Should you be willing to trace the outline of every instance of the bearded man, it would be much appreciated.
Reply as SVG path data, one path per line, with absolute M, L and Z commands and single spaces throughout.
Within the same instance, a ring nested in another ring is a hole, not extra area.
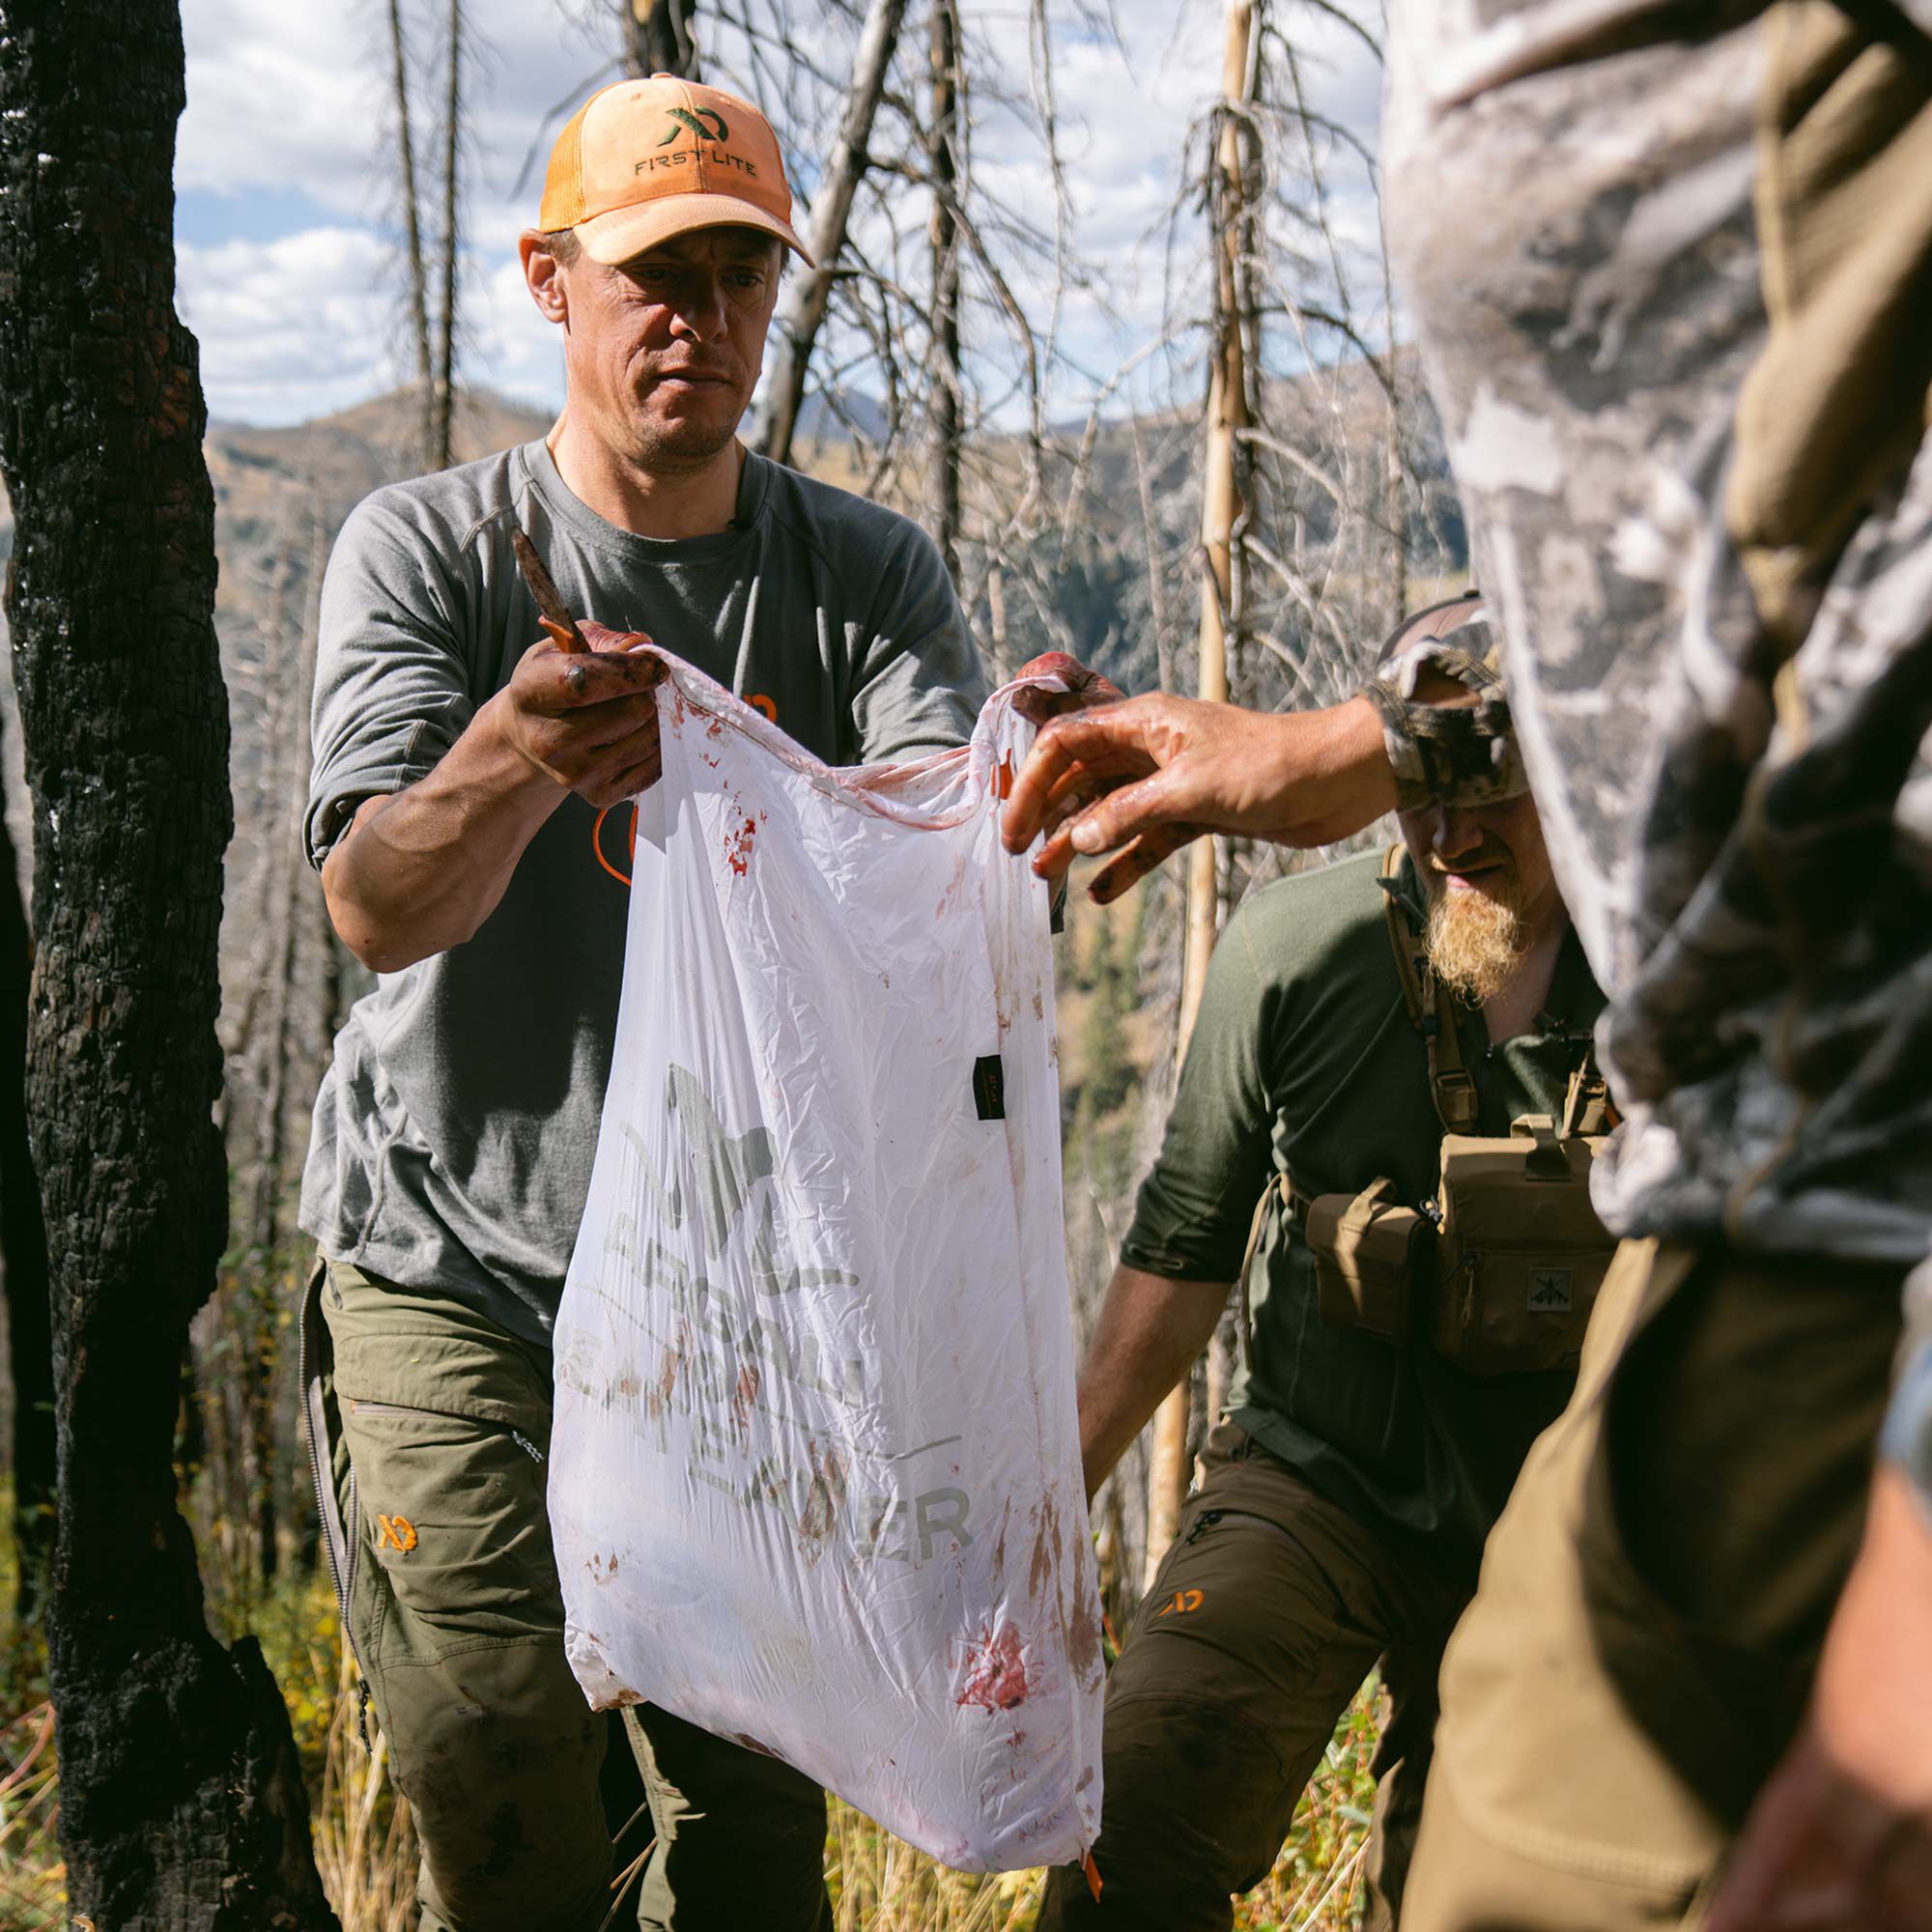
M 1413 1211 L 1434 1204 L 1446 1130 L 1507 1139 L 1520 1116 L 1561 1116 L 1603 1003 L 1553 881 L 1535 806 L 1508 759 L 1490 804 L 1421 806 L 1399 814 L 1404 846 L 1285 879 L 1248 897 L 1218 942 L 1160 1155 L 1143 1187 L 1080 1378 L 1081 1444 L 1090 1497 L 1208 1341 L 1236 1281 L 1251 1308 L 1247 1363 L 1203 1458 L 1203 1475 L 1107 1687 L 1097 1901 L 1079 1871 L 1052 1875 L 1039 1927 L 1227 1928 L 1231 1897 L 1265 1877 L 1340 1718 L 1378 1660 L 1394 1707 L 1378 1751 L 1372 1923 L 1393 1923 L 1430 1757 L 1440 1647 L 1474 1587 L 1480 1551 L 1533 1438 L 1560 1412 L 1573 1380 L 1568 1359 L 1537 1373 L 1481 1374 L 1447 1357 L 1426 1317 L 1342 1327 L 1320 1279 L 1323 1198 L 1402 1209 L 1425 1255 L 1431 1238 Z M 1473 594 L 1410 617 L 1382 649 L 1387 675 L 1425 701 L 1461 688 L 1420 661 L 1456 655 L 1464 680 L 1496 696 L 1486 615 Z M 1415 955 L 1446 991 L 1416 1002 Z M 1454 1049 L 1425 1029 L 1443 1012 Z

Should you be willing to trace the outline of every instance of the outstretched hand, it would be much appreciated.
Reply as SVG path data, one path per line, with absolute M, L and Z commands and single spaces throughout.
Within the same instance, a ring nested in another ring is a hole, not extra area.
M 1239 833 L 1292 845 L 1319 845 L 1350 835 L 1395 806 L 1397 786 L 1385 753 L 1379 715 L 1366 697 L 1312 713 L 1268 715 L 1157 693 L 1060 717 L 1044 726 L 1007 804 L 1002 833 L 1009 851 L 1020 852 L 1044 831 L 1047 837 L 1033 865 L 1042 876 L 1063 872 L 1075 854 L 1117 853 L 1088 888 L 1100 904 L 1118 897 L 1175 850 L 1204 833 Z
M 1913 1932 L 1925 1926 L 1932 1894 L 1932 1521 L 1900 1470 L 1882 1464 L 1874 1486 L 1865 1537 L 1829 1631 L 1804 1730 L 1756 1800 L 1707 1921 L 1707 1932 Z

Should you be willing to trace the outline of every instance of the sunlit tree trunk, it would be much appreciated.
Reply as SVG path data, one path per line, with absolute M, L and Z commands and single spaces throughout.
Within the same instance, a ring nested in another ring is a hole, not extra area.
M 868 0 L 837 141 L 821 174 L 803 237 L 817 266 L 794 265 L 769 338 L 764 387 L 759 412 L 748 440 L 773 461 L 789 462 L 811 357 L 846 236 L 854 197 L 867 167 L 867 151 L 903 20 L 906 0 Z
M 1204 457 L 1198 696 L 1224 703 L 1229 696 L 1229 614 L 1237 609 L 1234 536 L 1242 507 L 1237 481 L 1237 433 L 1247 425 L 1243 301 L 1245 146 L 1239 107 L 1251 98 L 1254 0 L 1228 0 L 1225 17 L 1223 108 L 1211 176 L 1210 207 L 1214 224 L 1215 299 Z M 1189 1476 L 1190 1380 L 1183 1378 L 1155 1414 L 1145 1573 L 1149 1582 L 1174 1538 Z M 1179 1061 L 1191 1035 L 1220 921 L 1219 840 L 1202 837 L 1190 849 Z

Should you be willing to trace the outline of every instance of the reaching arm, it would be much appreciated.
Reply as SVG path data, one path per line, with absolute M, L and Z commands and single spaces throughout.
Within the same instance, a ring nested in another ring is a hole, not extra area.
M 393 972 L 469 939 L 497 906 L 528 841 L 571 789 L 602 808 L 647 788 L 660 772 L 654 687 L 664 677 L 664 664 L 638 639 L 584 625 L 595 649 L 587 658 L 539 643 L 523 657 L 509 685 L 487 700 L 428 776 L 392 794 L 365 799 L 323 865 L 323 886 L 333 925 L 357 958 L 377 972 Z
M 1111 1278 L 1079 1378 L 1078 1401 L 1083 1468 L 1089 1501 L 1169 1391 L 1190 1368 L 1213 1333 L 1228 1293 L 1228 1283 L 1166 1279 L 1122 1263 Z
M 1205 833 L 1244 834 L 1293 846 L 1321 845 L 1353 835 L 1386 811 L 1439 796 L 1466 804 L 1486 803 L 1523 788 L 1507 706 L 1493 670 L 1444 639 L 1430 639 L 1379 667 L 1365 691 L 1344 703 L 1306 713 L 1267 714 L 1155 694 L 1059 721 L 1043 730 L 1009 797 L 1002 828 L 1009 851 L 1022 851 L 1043 831 L 1048 835 L 1034 864 L 1042 874 L 1064 869 L 1073 854 L 1117 854 L 1090 884 L 1090 895 L 1102 904 L 1118 897 L 1175 850 Z
M 1360 829 L 1396 805 L 1398 781 L 1387 760 L 1380 716 L 1366 696 L 1315 713 L 1269 715 L 1162 695 L 1151 695 L 1057 719 L 1043 729 L 1008 803 L 1002 826 L 1009 851 L 1022 851 L 1044 827 L 1052 833 L 1034 862 L 1042 874 L 1064 869 L 1074 852 L 1094 854 L 1123 847 L 1089 888 L 1100 903 L 1117 897 L 1179 846 L 1207 832 L 1243 833 L 1293 845 L 1325 844 Z M 1074 817 L 1052 830 L 1071 803 L 1085 805 Z

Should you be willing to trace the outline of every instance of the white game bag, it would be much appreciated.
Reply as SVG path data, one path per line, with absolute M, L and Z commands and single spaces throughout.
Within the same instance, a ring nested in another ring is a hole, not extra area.
M 639 800 L 621 1011 L 594 1174 L 556 1326 L 550 1502 L 572 1666 L 595 1708 L 643 1700 L 793 1765 L 938 1860 L 969 1871 L 1078 1861 L 1098 1834 L 1102 1680 L 1098 1603 L 1077 1446 L 1069 1299 L 1064 1261 L 1054 1005 L 1046 888 L 998 839 L 999 802 L 1033 735 L 1007 688 L 987 702 L 969 749 L 902 765 L 834 770 L 701 673 L 673 660 L 659 694 L 664 777 Z

